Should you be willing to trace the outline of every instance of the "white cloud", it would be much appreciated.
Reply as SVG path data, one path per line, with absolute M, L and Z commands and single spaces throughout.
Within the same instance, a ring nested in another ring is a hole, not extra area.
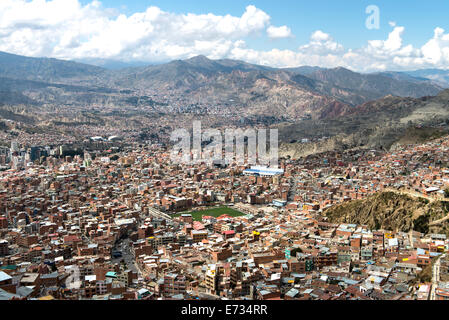
M 397 50 L 401 48 L 402 46 L 402 35 L 405 29 L 404 27 L 394 27 L 393 31 L 390 33 L 387 40 L 372 40 L 368 42 L 368 49 L 373 51 L 382 53 L 387 52 L 392 52 Z
M 311 36 L 311 41 L 314 42 L 322 42 L 327 41 L 331 39 L 330 35 L 320 30 L 316 30 Z
M 335 41 L 330 35 L 320 30 L 318 30 L 311 34 L 309 43 L 298 48 L 298 51 L 273 49 L 269 51 L 258 51 L 246 48 L 235 48 L 230 52 L 230 57 L 234 59 L 239 59 L 255 63 L 277 67 L 294 67 L 304 65 L 308 65 L 328 67 L 334 67 L 341 66 L 343 61 L 341 56 L 345 53 L 343 46 Z
M 446 35 L 444 29 L 440 28 L 436 28 L 434 31 L 434 37 L 428 41 L 421 49 L 422 55 L 422 59 L 425 63 L 429 63 L 435 65 L 449 65 L 449 33 Z
M 271 26 L 270 25 L 267 29 L 267 34 L 269 38 L 273 39 L 277 39 L 288 38 L 293 36 L 290 28 L 286 26 L 277 27 Z
M 246 60 L 254 63 L 258 63 L 280 67 L 293 67 L 303 65 L 309 65 L 333 68 L 341 66 L 357 71 L 366 72 L 392 70 L 407 70 L 432 67 L 445 69 L 449 68 L 449 34 L 439 27 L 434 30 L 434 35 L 422 48 L 416 48 L 409 44 L 404 46 L 402 36 L 406 29 L 401 26 L 394 26 L 386 40 L 370 40 L 364 47 L 345 50 L 343 46 L 334 40 L 329 34 L 319 30 L 312 33 L 309 43 L 299 47 L 298 51 L 284 50 L 257 51 L 249 49 L 235 49 L 231 51 L 232 57 Z
M 226 55 L 234 46 L 234 42 L 251 35 L 256 35 L 264 31 L 269 27 L 270 15 L 250 4 L 241 17 L 228 15 L 222 16 L 211 14 L 176 14 L 163 11 L 156 7 L 149 7 L 146 11 L 127 16 L 102 7 L 100 2 L 94 1 L 84 7 L 76 0 L 34 0 L 30 1 L 20 0 L 0 0 L 0 50 L 31 56 L 50 56 L 60 58 L 91 58 L 138 59 L 150 61 L 183 58 L 198 54 L 205 54 L 212 57 Z
M 390 22 L 391 31 L 385 39 L 367 41 L 366 45 L 360 48 L 346 49 L 328 33 L 322 30 L 317 30 L 311 34 L 309 42 L 300 46 L 295 50 L 282 50 L 275 48 L 268 50 L 256 50 L 247 46 L 245 40 L 250 37 L 265 37 L 276 39 L 294 37 L 289 27 L 284 25 L 279 27 L 271 26 L 269 14 L 252 5 L 246 7 L 241 16 L 206 14 L 178 14 L 164 11 L 157 7 L 152 6 L 143 11 L 127 16 L 114 9 L 105 8 L 101 2 L 95 0 L 86 5 L 81 5 L 79 0 L 0 0 L 0 50 L 30 56 L 44 56 L 69 59 L 96 58 L 105 58 L 128 61 L 133 60 L 153 62 L 187 58 L 202 54 L 214 59 L 221 58 L 241 59 L 249 62 L 280 67 L 291 67 L 303 65 L 316 65 L 324 67 L 334 67 L 341 66 L 360 71 L 414 69 L 431 67 L 442 68 L 449 68 L 449 34 L 441 28 L 435 28 L 433 35 L 422 47 L 415 47 L 411 44 L 404 44 L 403 35 L 407 30 L 402 26 L 397 26 L 395 22 Z
M 312 55 L 317 54 L 323 55 L 334 54 L 343 52 L 344 48 L 342 45 L 334 41 L 334 39 L 328 34 L 320 30 L 318 30 L 311 34 L 309 43 L 300 47 L 299 50 L 301 52 L 307 54 L 307 53 Z

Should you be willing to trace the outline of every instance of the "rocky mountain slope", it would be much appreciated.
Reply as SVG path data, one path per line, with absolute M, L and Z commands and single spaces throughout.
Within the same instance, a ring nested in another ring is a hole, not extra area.
M 158 112 L 190 112 L 256 116 L 271 116 L 276 121 L 297 121 L 304 118 L 317 119 L 336 118 L 351 112 L 352 107 L 389 94 L 393 95 L 417 97 L 437 94 L 441 88 L 424 80 L 408 81 L 408 79 L 395 79 L 377 75 L 362 75 L 342 68 L 332 69 L 309 68 L 277 69 L 227 59 L 213 60 L 200 56 L 185 60 L 177 60 L 166 64 L 111 70 L 76 62 L 42 58 L 29 58 L 0 52 L 0 76 L 4 78 L 6 83 L 13 78 L 15 85 L 0 89 L 7 98 L 2 102 L 9 105 L 26 103 L 24 96 L 31 99 L 30 103 L 81 106 L 103 103 L 123 107 L 147 107 Z
M 418 70 L 406 72 L 403 72 L 413 77 L 419 77 L 429 79 L 433 81 L 441 86 L 448 88 L 449 86 L 449 70 L 431 69 L 421 69 L 423 70 Z
M 191 119 L 209 119 L 208 125 L 218 127 L 234 125 L 241 126 L 271 126 L 279 128 L 281 154 L 296 157 L 329 150 L 365 147 L 389 148 L 403 138 L 411 126 L 434 126 L 449 119 L 448 92 L 443 92 L 435 96 L 442 88 L 427 79 L 405 75 L 359 74 L 342 68 L 330 69 L 307 67 L 284 69 L 271 68 L 228 59 L 213 60 L 200 56 L 185 60 L 177 60 L 165 64 L 114 70 L 68 61 L 40 58 L 29 58 L 0 52 L 0 115 L 2 120 L 25 121 L 34 127 L 45 119 L 46 130 L 60 123 L 68 124 L 71 118 L 82 124 L 115 126 L 116 123 L 130 123 L 130 129 L 144 130 L 144 123 L 166 119 L 176 119 L 164 123 L 169 126 L 177 126 Z M 312 140 L 310 144 L 296 143 L 304 138 Z
M 378 99 L 388 95 L 407 97 L 418 97 L 435 95 L 443 88 L 425 78 L 413 77 L 409 75 L 397 76 L 395 77 L 388 73 L 360 74 L 341 67 L 330 69 L 318 69 L 311 71 L 307 69 L 304 73 L 299 72 L 332 88 L 339 88 L 352 93 L 352 104 L 360 104 L 372 100 Z
M 449 214 L 449 202 L 445 201 L 438 201 L 430 202 L 428 199 L 412 197 L 408 195 L 392 192 L 381 192 L 362 200 L 356 200 L 340 204 L 324 211 L 324 215 L 328 217 L 329 221 L 337 223 L 350 223 L 367 225 L 370 229 L 380 229 L 406 232 L 413 230 L 424 233 L 444 233 L 449 234 L 449 221 L 444 221 L 436 225 L 432 223 L 441 219 Z
M 46 58 L 35 58 L 16 55 L 3 52 L 0 52 L 0 76 L 6 78 L 41 81 L 45 82 L 66 83 L 77 83 L 84 80 L 96 81 L 106 74 L 107 70 L 99 67 L 70 61 Z
M 347 110 L 346 113 L 334 118 L 315 121 L 301 121 L 293 124 L 287 123 L 278 125 L 280 138 L 283 142 L 280 147 L 280 155 L 297 158 L 311 154 L 334 150 L 339 150 L 355 148 L 374 148 L 389 149 L 401 143 L 419 142 L 422 137 L 436 137 L 449 131 L 449 90 L 445 90 L 433 97 L 411 98 L 405 98 L 390 96 L 363 104 Z M 313 142 L 305 143 L 298 143 L 299 139 L 308 139 Z

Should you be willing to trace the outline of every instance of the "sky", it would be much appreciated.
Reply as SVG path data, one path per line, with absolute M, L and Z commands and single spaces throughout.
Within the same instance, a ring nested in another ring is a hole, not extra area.
M 422 1 L 414 0 L 346 0 L 342 1 L 330 0 L 238 0 L 215 1 L 204 0 L 0 0 L 0 51 L 29 56 L 77 60 L 90 59 L 104 59 L 129 62 L 159 63 L 201 55 L 214 59 L 227 58 L 276 67 L 295 67 L 305 65 L 325 67 L 345 67 L 359 72 L 413 70 L 427 68 L 449 69 L 449 0 Z

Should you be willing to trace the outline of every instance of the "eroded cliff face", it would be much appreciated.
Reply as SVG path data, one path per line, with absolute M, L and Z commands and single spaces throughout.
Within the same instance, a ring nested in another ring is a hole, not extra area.
M 284 158 L 288 156 L 293 159 L 297 159 L 311 155 L 332 151 L 342 151 L 354 149 L 379 149 L 388 150 L 393 143 L 397 140 L 400 134 L 396 133 L 393 133 L 394 128 L 373 128 L 354 133 L 346 134 L 343 133 L 314 142 L 304 143 L 281 143 L 279 147 L 279 156 Z
M 443 219 L 449 214 L 449 202 L 445 201 L 430 201 L 427 199 L 414 197 L 404 194 L 393 192 L 381 192 L 361 200 L 356 200 L 340 204 L 325 210 L 323 214 L 328 217 L 329 221 L 336 223 L 349 223 L 366 225 L 372 229 L 381 229 L 406 232 L 413 230 L 424 233 L 442 233 L 449 234 L 449 225 L 448 220 Z
M 293 158 L 298 158 L 321 152 L 346 150 L 356 148 L 373 148 L 386 150 L 395 149 L 404 145 L 422 143 L 442 136 L 449 133 L 449 90 L 445 90 L 435 97 L 425 97 L 417 99 L 388 96 L 378 100 L 369 102 L 345 111 L 338 116 L 318 119 L 307 119 L 293 123 L 284 123 L 278 124 L 280 142 L 280 156 L 289 156 Z M 313 142 L 303 144 L 298 142 L 305 138 Z
M 348 148 L 352 148 L 355 143 L 354 139 L 350 137 L 346 137 L 339 135 L 318 142 L 304 143 L 284 143 L 279 146 L 279 157 L 286 157 L 288 156 L 293 159 L 297 159 L 303 157 L 315 154 L 322 153 L 330 151 L 341 151 Z
M 441 128 L 430 128 L 400 127 L 391 126 L 389 127 L 378 127 L 370 129 L 366 129 L 359 132 L 348 134 L 342 133 L 316 142 L 302 143 L 296 142 L 292 143 L 282 142 L 279 146 L 279 156 L 284 158 L 288 156 L 293 159 L 297 159 L 311 155 L 332 151 L 342 151 L 354 149 L 378 149 L 388 151 L 394 151 L 409 145 L 424 143 L 441 137 L 449 134 L 449 130 L 447 127 Z

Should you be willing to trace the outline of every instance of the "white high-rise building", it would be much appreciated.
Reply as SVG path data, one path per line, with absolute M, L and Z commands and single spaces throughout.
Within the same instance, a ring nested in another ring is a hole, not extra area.
M 14 153 L 16 153 L 20 151 L 19 147 L 19 143 L 17 141 L 13 141 L 11 142 L 11 146 L 10 148 L 11 154 Z

